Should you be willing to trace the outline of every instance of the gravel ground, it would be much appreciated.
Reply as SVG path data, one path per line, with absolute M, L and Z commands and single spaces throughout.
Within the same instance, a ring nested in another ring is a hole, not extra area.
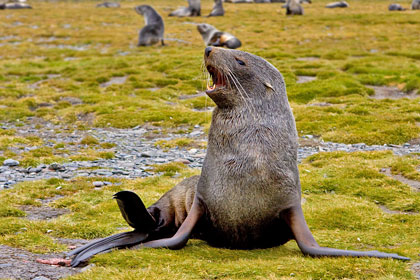
M 196 126 L 192 132 L 183 134 L 167 134 L 163 136 L 159 135 L 159 128 L 153 127 L 137 127 L 133 129 L 104 129 L 98 128 L 87 130 L 67 132 L 63 128 L 49 124 L 45 124 L 42 129 L 37 129 L 35 125 L 17 127 L 13 125 L 3 125 L 2 129 L 15 129 L 18 135 L 23 136 L 34 135 L 44 140 L 44 146 L 52 147 L 57 143 L 72 143 L 80 141 L 86 135 L 94 136 L 102 143 L 108 142 L 116 145 L 113 149 L 115 153 L 115 157 L 111 159 L 103 159 L 91 161 L 72 161 L 67 163 L 46 165 L 42 164 L 36 166 L 25 168 L 13 164 L 14 159 L 9 159 L 7 163 L 12 166 L 0 165 L 0 188 L 11 188 L 16 182 L 55 178 L 70 179 L 78 176 L 89 177 L 136 178 L 154 175 L 149 165 L 167 163 L 175 161 L 183 162 L 192 168 L 201 168 L 207 150 L 198 148 L 172 148 L 164 151 L 154 144 L 159 140 L 171 140 L 183 137 L 190 138 L 200 141 L 207 140 L 202 127 Z M 376 151 L 389 150 L 398 156 L 412 153 L 420 153 L 420 145 L 407 143 L 403 145 L 367 145 L 363 143 L 355 144 L 347 144 L 328 142 L 324 142 L 310 135 L 305 135 L 300 140 L 300 147 L 298 151 L 298 162 L 307 157 L 320 152 L 343 151 L 347 152 L 366 151 Z M 82 145 L 66 145 L 65 149 L 74 154 L 86 146 Z M 11 150 L 17 154 L 40 147 L 28 147 L 23 150 L 16 148 Z M 109 183 L 103 181 L 95 183 L 99 186 Z

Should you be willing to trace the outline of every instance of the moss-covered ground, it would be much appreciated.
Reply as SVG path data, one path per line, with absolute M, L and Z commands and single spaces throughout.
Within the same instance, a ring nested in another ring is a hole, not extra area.
M 154 0 L 153 2 L 123 1 L 120 9 L 96 9 L 94 1 L 64 2 L 31 1 L 34 10 L 0 10 L 0 122 L 12 122 L 17 126 L 32 122 L 30 117 L 37 117 L 69 129 L 85 129 L 93 126 L 127 128 L 145 124 L 160 126 L 172 132 L 187 131 L 197 124 L 209 127 L 211 113 L 194 110 L 212 106 L 210 98 L 178 99 L 204 90 L 206 80 L 202 69 L 203 43 L 194 23 L 207 22 L 238 37 L 244 46 L 240 49 L 262 56 L 278 68 L 285 78 L 288 94 L 300 135 L 316 135 L 327 141 L 375 144 L 401 144 L 420 137 L 420 99 L 377 100 L 370 97 L 375 93 L 368 85 L 393 86 L 407 93 L 420 89 L 420 11 L 387 12 L 388 0 L 351 1 L 348 9 L 325 9 L 326 0 L 314 0 L 312 5 L 305 5 L 305 15 L 301 17 L 286 17 L 280 3 L 243 5 L 225 4 L 226 16 L 216 18 L 170 18 L 166 14 L 187 1 Z M 96 266 L 72 279 L 415 279 L 409 267 L 419 261 L 420 241 L 420 193 L 380 172 L 381 168 L 390 168 L 392 172 L 414 180 L 420 180 L 418 155 L 398 157 L 388 152 L 353 153 L 334 152 L 315 155 L 305 160 L 300 166 L 305 216 L 315 237 L 321 245 L 341 248 L 395 252 L 412 258 L 411 262 L 373 259 L 331 258 L 314 259 L 302 256 L 294 241 L 273 249 L 242 251 L 217 249 L 197 240 L 190 241 L 185 249 L 177 251 L 160 250 L 118 251 L 92 258 Z M 54 252 L 67 250 L 66 246 L 54 241 L 56 237 L 88 239 L 107 236 L 127 226 L 111 196 L 121 189 L 135 190 L 149 206 L 182 178 L 200 172 L 185 168 L 181 163 L 155 167 L 163 176 L 123 181 L 121 185 L 93 190 L 91 179 L 79 178 L 67 181 L 55 179 L 17 184 L 13 189 L 0 191 L 0 243 L 36 252 Z M 68 160 L 63 154 L 67 144 L 58 143 L 52 148 L 43 148 L 43 140 L 38 137 L 18 134 L 11 130 L 0 130 L 0 159 L 17 156 L 13 150 L 33 145 L 41 148 L 20 154 L 18 159 L 26 166 Z M 152 5 L 165 19 L 165 37 L 182 40 L 166 40 L 167 46 L 136 48 L 138 30 L 143 26 L 143 19 L 133 11 L 134 6 L 147 3 Z M 70 213 L 48 221 L 27 221 L 20 205 L 40 205 L 39 199 L 57 196 L 63 195 L 48 206 L 70 209 Z M 73 156 L 90 158 L 112 157 L 112 149 L 105 153 L 96 149 L 102 144 L 88 137 L 79 139 L 86 149 Z M 175 145 L 205 145 L 183 139 L 157 143 L 163 149 Z M 301 84 L 295 83 L 299 75 L 316 76 L 316 80 Z M 202 11 L 204 15 L 210 12 L 214 1 L 202 0 Z M 116 77 L 124 77 L 125 83 L 105 86 Z M 379 206 L 398 211 L 402 214 L 387 214 Z M 176 172 L 182 173 L 180 178 L 170 177 Z M 408 7 L 409 1 L 398 1 Z

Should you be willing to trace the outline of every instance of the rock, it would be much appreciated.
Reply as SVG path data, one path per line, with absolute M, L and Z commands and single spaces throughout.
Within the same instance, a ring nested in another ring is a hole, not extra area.
M 187 152 L 190 154 L 196 154 L 198 150 L 196 149 L 191 149 Z
M 51 164 L 50 164 L 48 168 L 51 170 L 60 171 L 64 171 L 65 169 L 65 167 L 57 163 L 53 163 Z
M 43 276 L 39 276 L 32 279 L 33 280 L 49 280 L 51 279 Z
M 14 166 L 18 166 L 20 164 L 19 161 L 11 159 L 6 159 L 5 161 L 4 159 L 3 165 L 6 166 L 10 166 L 10 167 Z
M 204 132 L 200 131 L 194 131 L 189 134 L 192 138 L 193 137 L 198 136 L 202 134 Z
M 37 168 L 33 167 L 30 167 L 28 170 L 29 173 L 38 173 L 42 171 L 42 168 L 36 167 Z
M 100 181 L 94 181 L 93 184 L 95 187 L 100 187 L 104 186 L 104 182 Z
M 140 156 L 143 157 L 148 158 L 152 157 L 152 154 L 149 152 L 142 152 Z

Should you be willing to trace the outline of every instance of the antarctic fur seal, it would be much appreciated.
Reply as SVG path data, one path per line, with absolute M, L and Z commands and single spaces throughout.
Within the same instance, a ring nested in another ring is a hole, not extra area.
M 252 3 L 255 1 L 251 0 L 226 0 L 223 2 L 236 4 L 247 3 Z
M 208 46 L 225 46 L 228 48 L 232 49 L 239 48 L 241 45 L 241 41 L 231 34 L 226 32 L 223 32 L 217 29 L 213 26 L 209 24 L 202 23 L 197 25 L 197 28 L 203 39 L 207 47 Z
M 388 6 L 388 10 L 391 11 L 402 11 L 407 10 L 400 5 L 401 4 L 397 4 L 393 3 L 395 4 L 391 4 Z
M 179 249 L 185 246 L 190 238 L 199 238 L 214 246 L 236 249 L 265 248 L 283 244 L 290 240 L 295 239 L 303 254 L 315 257 L 328 256 L 344 256 L 389 258 L 408 260 L 408 258 L 393 254 L 374 251 L 360 252 L 320 247 L 315 240 L 306 223 L 301 206 L 301 190 L 297 160 L 298 137 L 294 118 L 287 97 L 284 79 L 278 70 L 268 62 L 259 57 L 242 51 L 210 47 L 206 47 L 204 57 L 205 64 L 214 84 L 207 87 L 206 93 L 217 105 L 212 114 L 212 119 L 208 137 L 208 146 L 202 169 L 201 175 L 185 179 L 165 194 L 155 203 L 147 208 L 135 193 L 128 191 L 119 192 L 114 195 L 123 217 L 134 230 L 129 232 L 119 233 L 91 243 L 69 252 L 70 257 L 75 255 L 70 265 L 76 266 L 95 254 L 108 251 L 113 248 L 141 248 L 145 247 Z
M 415 10 L 420 9 L 420 0 L 413 0 L 411 6 L 412 10 Z
M 164 44 L 164 38 L 163 40 L 164 32 L 164 23 L 162 18 L 151 6 L 147 5 L 141 5 L 134 8 L 137 13 L 144 16 L 145 22 L 145 26 L 140 30 L 139 35 L 138 46 L 149 46 L 157 43 L 160 41 L 163 46 Z
M 327 4 L 326 7 L 327 8 L 345 8 L 349 7 L 349 4 L 345 1 L 338 1 L 340 2 L 335 2 Z
M 200 0 L 188 0 L 188 7 L 182 7 L 170 13 L 169 16 L 185 17 L 196 16 L 200 16 L 201 14 L 201 5 Z
M 120 6 L 120 4 L 116 2 L 102 2 L 104 3 L 97 4 L 96 7 L 99 8 L 103 7 L 106 8 L 119 8 Z
M 214 0 L 214 5 L 212 9 L 212 10 L 208 16 L 222 16 L 224 15 L 224 11 L 223 4 L 222 0 Z
M 0 3 L 0 9 L 32 9 L 32 8 L 29 4 L 16 2 L 11 2 L 9 3 Z
M 286 15 L 303 15 L 304 13 L 303 7 L 300 5 L 299 0 L 288 0 L 285 7 L 286 7 Z

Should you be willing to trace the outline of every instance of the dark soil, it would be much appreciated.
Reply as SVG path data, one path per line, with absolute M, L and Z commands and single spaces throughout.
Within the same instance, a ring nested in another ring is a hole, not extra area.
M 24 250 L 18 249 L 3 245 L 0 245 L 0 278 L 15 279 L 23 279 L 21 280 L 32 279 L 42 276 L 51 279 L 57 279 L 80 272 L 82 268 L 75 268 L 60 266 L 42 264 L 35 261 L 38 259 L 63 258 L 63 253 L 49 254 L 45 255 L 41 254 L 34 254 Z

